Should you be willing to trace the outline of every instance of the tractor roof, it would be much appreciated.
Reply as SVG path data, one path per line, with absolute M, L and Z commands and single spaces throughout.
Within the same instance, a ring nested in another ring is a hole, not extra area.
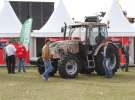
M 106 24 L 104 23 L 92 22 L 80 22 L 76 23 L 72 25 L 68 26 L 73 28 L 76 27 L 80 27 L 85 26 L 83 27 L 88 27 L 101 26 L 106 26 Z

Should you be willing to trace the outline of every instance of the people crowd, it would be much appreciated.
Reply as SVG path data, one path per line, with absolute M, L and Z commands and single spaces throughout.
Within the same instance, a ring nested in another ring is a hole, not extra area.
M 25 46 L 18 42 L 16 46 L 12 41 L 10 41 L 6 44 L 5 49 L 5 57 L 8 73 L 9 74 L 14 74 L 16 73 L 15 69 L 19 70 L 17 71 L 19 72 L 24 71 L 22 72 L 26 72 L 26 68 L 25 64 L 26 66 L 25 62 L 26 54 L 27 50 L 26 50 Z M 51 56 L 49 48 L 49 44 L 50 40 L 46 39 L 45 42 L 45 43 L 42 49 L 42 58 L 44 65 L 43 64 L 44 68 L 44 71 L 42 75 L 42 77 L 44 80 L 48 80 L 49 76 L 49 74 L 53 69 L 52 65 L 50 60 Z
M 20 43 L 17 44 L 19 45 L 14 45 L 12 41 L 10 41 L 6 44 L 5 49 L 5 57 L 7 68 L 9 74 L 15 74 L 15 69 L 18 69 L 18 72 L 21 72 L 22 69 L 24 73 L 25 71 L 26 73 L 25 62 L 26 54 L 26 50 L 25 46 L 24 46 Z

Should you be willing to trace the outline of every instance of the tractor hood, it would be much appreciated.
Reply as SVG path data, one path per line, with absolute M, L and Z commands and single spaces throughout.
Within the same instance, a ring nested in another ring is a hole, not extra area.
M 75 54 L 79 52 L 79 41 L 77 40 L 62 40 L 64 41 L 60 41 L 54 42 L 49 45 L 50 49 L 50 53 L 52 54 L 54 58 L 60 58 L 68 53 L 70 53 Z

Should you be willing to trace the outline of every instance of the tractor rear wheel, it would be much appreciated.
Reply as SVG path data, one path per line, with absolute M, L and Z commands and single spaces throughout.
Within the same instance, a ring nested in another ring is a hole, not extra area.
M 105 69 L 106 65 L 105 67 L 103 63 L 108 64 L 107 62 L 109 61 L 109 65 L 106 66 L 111 67 L 108 69 L 111 69 L 114 75 L 117 70 L 119 66 L 119 60 L 118 51 L 116 47 L 115 47 L 111 44 L 110 43 L 107 47 L 106 52 L 106 60 L 104 61 L 105 58 L 104 57 L 103 50 L 99 52 L 96 58 L 96 64 L 95 71 L 96 71 L 98 75 L 105 75 Z
M 113 73 L 114 75 L 115 73 L 116 71 L 117 73 L 117 69 L 118 69 L 120 65 L 120 61 L 119 57 L 118 50 L 117 48 L 110 44 L 109 44 L 107 48 L 106 55 L 107 63 L 109 60 L 109 66 Z
M 105 70 L 103 64 L 103 58 L 104 60 L 103 52 L 99 52 L 96 57 L 95 64 L 96 64 L 95 69 L 96 73 L 99 75 L 105 75 Z

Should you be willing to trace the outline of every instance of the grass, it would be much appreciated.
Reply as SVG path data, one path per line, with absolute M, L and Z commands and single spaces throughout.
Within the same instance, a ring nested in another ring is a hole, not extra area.
M 6 68 L 0 68 L 0 100 L 135 100 L 135 68 L 130 68 L 129 70 L 131 71 L 127 72 L 118 71 L 116 74 L 113 78 L 109 79 L 99 76 L 95 74 L 89 75 L 79 75 L 78 78 L 74 79 L 61 79 L 58 74 L 54 77 L 50 78 L 50 80 L 45 82 L 37 72 L 36 68 L 29 68 L 26 73 L 17 73 L 13 75 L 11 74 L 7 74 L 7 72 Z

